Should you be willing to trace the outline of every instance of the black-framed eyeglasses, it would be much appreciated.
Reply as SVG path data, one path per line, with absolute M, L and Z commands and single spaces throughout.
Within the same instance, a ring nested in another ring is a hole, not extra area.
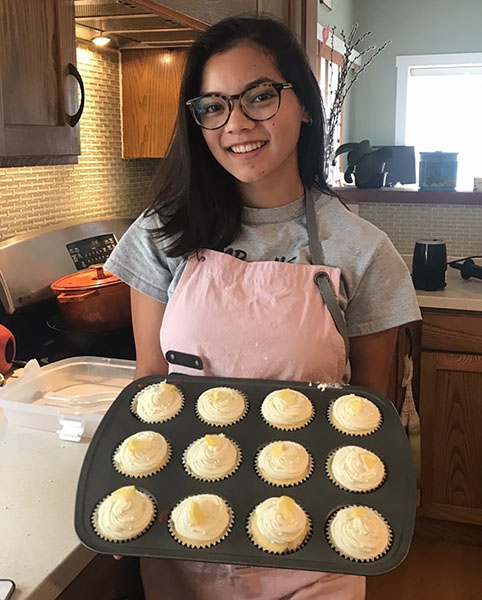
M 203 128 L 211 130 L 223 127 L 228 121 L 234 107 L 234 100 L 239 100 L 241 110 L 247 117 L 255 121 L 263 121 L 268 120 L 275 116 L 279 109 L 281 101 L 281 90 L 286 89 L 292 89 L 294 84 L 288 83 L 263 82 L 248 88 L 239 94 L 229 96 L 215 93 L 203 95 L 192 99 L 186 102 L 196 123 Z

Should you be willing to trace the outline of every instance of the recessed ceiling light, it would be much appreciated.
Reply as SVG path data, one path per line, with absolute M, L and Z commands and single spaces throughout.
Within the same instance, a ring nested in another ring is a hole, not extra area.
M 110 43 L 111 39 L 112 38 L 102 35 L 97 35 L 99 36 L 95 36 L 92 40 L 92 42 L 98 46 L 105 46 Z

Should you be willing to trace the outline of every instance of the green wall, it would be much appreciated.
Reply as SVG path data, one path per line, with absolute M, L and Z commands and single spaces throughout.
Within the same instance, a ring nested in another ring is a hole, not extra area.
M 368 138 L 374 144 L 393 144 L 395 139 L 396 73 L 396 55 L 482 52 L 482 0 L 357 0 L 354 5 L 353 19 L 360 24 L 360 31 L 372 31 L 370 39 L 379 44 L 389 38 L 393 41 L 374 61 L 361 76 L 352 89 L 351 93 L 348 130 L 353 142 Z M 333 0 L 335 4 L 346 3 L 348 13 L 352 4 L 351 0 Z
M 350 29 L 354 21 L 354 4 L 355 0 L 333 0 L 332 5 L 332 9 L 331 11 L 326 8 L 320 3 L 318 5 L 318 22 L 323 25 L 334 25 L 338 30 L 343 29 L 346 31 Z

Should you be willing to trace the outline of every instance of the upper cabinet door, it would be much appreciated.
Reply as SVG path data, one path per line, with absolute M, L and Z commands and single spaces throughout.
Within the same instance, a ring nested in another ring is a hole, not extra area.
M 75 67 L 74 0 L 0 0 L 0 166 L 10 166 L 73 163 L 80 153 L 79 120 L 83 103 L 83 85 Z M 79 102 L 79 85 L 82 92 Z
M 187 53 L 185 49 L 148 49 L 144 50 L 122 50 L 121 54 L 123 158 L 160 158 L 165 157 L 177 115 L 181 78 Z

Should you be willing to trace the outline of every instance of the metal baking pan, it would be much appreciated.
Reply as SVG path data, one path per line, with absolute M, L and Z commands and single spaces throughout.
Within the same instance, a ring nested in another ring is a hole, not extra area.
M 416 503 L 416 483 L 409 443 L 395 408 L 387 398 L 366 388 L 354 386 L 327 387 L 309 383 L 264 380 L 234 379 L 172 374 L 166 377 L 148 376 L 132 382 L 120 394 L 106 414 L 96 432 L 85 457 L 78 484 L 75 513 L 75 527 L 82 544 L 99 553 L 167 558 L 366 575 L 379 575 L 396 568 L 408 554 L 414 527 Z M 313 531 L 309 542 L 296 552 L 284 555 L 269 554 L 255 547 L 247 536 L 245 528 L 248 515 L 254 506 L 269 496 L 289 495 L 308 511 L 313 523 Z M 393 540 L 387 554 L 372 562 L 355 562 L 342 557 L 331 548 L 325 537 L 325 523 L 335 508 L 351 504 L 360 504 L 374 508 L 386 518 L 392 529 Z M 207 549 L 191 549 L 182 546 L 171 537 L 167 525 L 167 516 L 174 505 L 186 496 L 200 493 L 215 493 L 226 499 L 234 510 L 234 524 L 230 534 L 221 542 Z M 132 484 L 151 493 L 157 501 L 158 519 L 144 535 L 130 542 L 116 543 L 105 541 L 95 533 L 91 523 L 92 511 L 102 498 L 119 487 Z M 344 491 L 336 487 L 325 474 L 325 458 L 336 447 L 352 444 L 359 445 L 373 451 L 384 461 L 388 474 L 384 484 L 374 492 L 361 494 Z M 193 441 L 206 433 L 225 433 L 242 447 L 243 461 L 237 472 L 225 480 L 209 483 L 197 481 L 186 474 L 181 459 L 184 450 Z M 261 445 L 279 439 L 299 441 L 310 451 L 314 459 L 314 471 L 306 482 L 294 487 L 283 488 L 271 486 L 260 479 L 254 469 L 254 458 Z M 140 479 L 126 477 L 117 472 L 112 465 L 113 450 L 128 436 L 145 429 L 161 432 L 172 444 L 172 457 L 168 465 L 157 474 Z M 312 423 L 300 430 L 283 432 L 268 426 L 261 418 L 260 405 L 268 393 L 288 386 L 305 394 L 314 404 L 316 413 Z M 380 408 L 383 419 L 382 426 L 373 434 L 365 436 L 348 436 L 336 431 L 327 420 L 327 409 L 333 399 L 350 392 L 370 399 Z M 134 395 L 144 387 L 165 380 L 181 388 L 186 403 L 180 414 L 166 423 L 145 425 L 130 412 L 130 404 Z M 218 386 L 234 387 L 244 393 L 249 401 L 249 411 L 242 421 L 227 427 L 208 426 L 197 418 L 194 408 L 198 396 L 207 389 Z

